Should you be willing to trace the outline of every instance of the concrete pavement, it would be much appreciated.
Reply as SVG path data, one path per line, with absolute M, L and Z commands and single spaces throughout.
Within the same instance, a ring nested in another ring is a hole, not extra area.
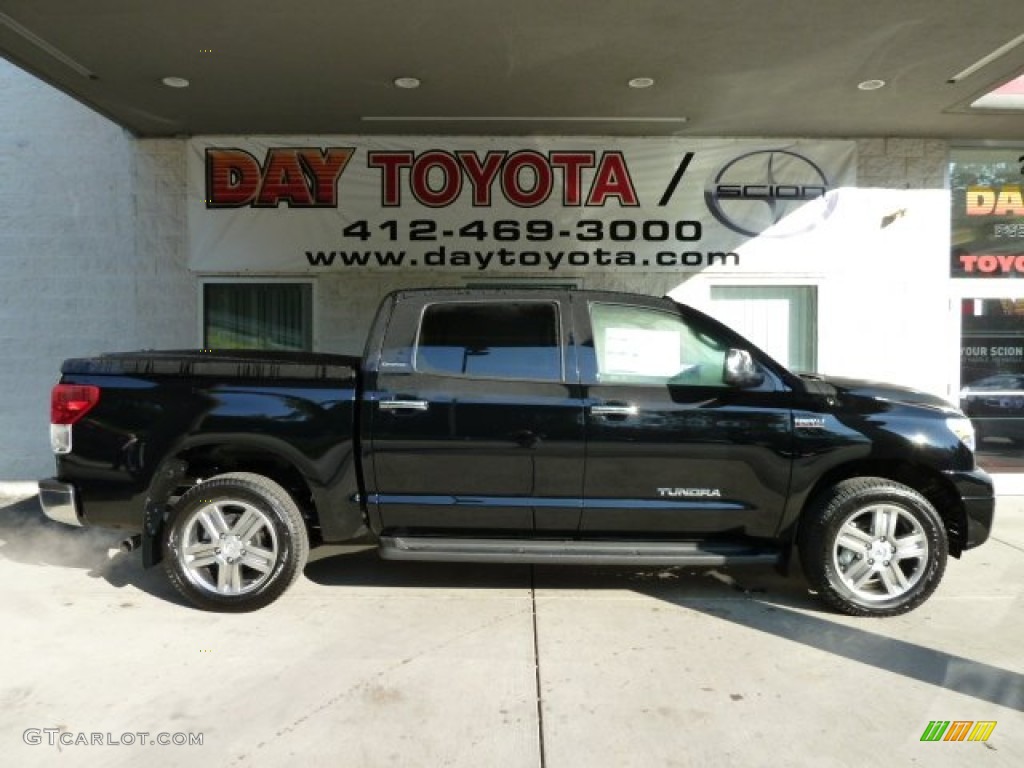
M 940 589 L 926 604 L 906 616 L 882 620 L 853 619 L 829 613 L 813 598 L 800 578 L 783 579 L 769 569 L 635 569 L 452 565 L 384 562 L 373 551 L 335 547 L 316 550 L 301 580 L 280 601 L 252 615 L 202 613 L 183 604 L 158 570 L 143 571 L 137 554 L 111 554 L 120 534 L 69 528 L 44 519 L 26 488 L 5 488 L 0 509 L 0 766 L 216 765 L 597 767 L 604 766 L 853 766 L 881 762 L 890 766 L 1020 766 L 1024 755 L 1024 498 L 1001 496 L 993 541 L 950 564 Z M 988 742 L 920 742 L 923 731 L 934 720 L 996 722 Z

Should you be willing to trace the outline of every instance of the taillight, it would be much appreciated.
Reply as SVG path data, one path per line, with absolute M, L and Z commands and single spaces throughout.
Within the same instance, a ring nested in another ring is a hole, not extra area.
M 51 394 L 51 424 L 58 425 L 70 425 L 75 423 L 87 414 L 99 402 L 100 394 L 100 388 L 90 385 L 58 384 L 53 387 Z

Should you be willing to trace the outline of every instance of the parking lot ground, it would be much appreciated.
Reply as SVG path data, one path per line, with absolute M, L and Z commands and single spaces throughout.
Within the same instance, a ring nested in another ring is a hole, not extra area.
M 554 768 L 644 766 L 1015 766 L 1024 764 L 1024 498 L 1000 497 L 993 540 L 950 565 L 937 594 L 910 615 L 880 621 L 843 617 L 822 608 L 800 578 L 784 579 L 770 569 L 637 569 L 418 564 L 380 561 L 372 550 L 336 547 L 316 549 L 302 579 L 276 603 L 254 614 L 209 614 L 184 605 L 158 569 L 143 571 L 138 554 L 112 554 L 120 533 L 69 528 L 44 519 L 27 491 L 6 491 L 0 504 L 0 766 L 276 766 L 541 766 Z M 920 741 L 931 721 L 995 722 L 988 741 Z M 198 737 L 203 744 L 153 744 Z

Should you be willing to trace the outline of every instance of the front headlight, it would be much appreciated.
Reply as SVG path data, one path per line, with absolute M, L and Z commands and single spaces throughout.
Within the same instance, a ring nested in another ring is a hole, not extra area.
M 976 441 L 975 430 L 971 421 L 967 418 L 961 417 L 945 419 L 947 426 L 962 443 L 973 452 L 976 450 Z

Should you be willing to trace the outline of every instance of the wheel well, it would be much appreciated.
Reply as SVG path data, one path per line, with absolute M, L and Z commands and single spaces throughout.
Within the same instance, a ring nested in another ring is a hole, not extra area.
M 178 456 L 187 466 L 182 481 L 172 495 L 179 496 L 198 482 L 227 472 L 250 472 L 264 476 L 274 481 L 287 491 L 299 508 L 305 521 L 311 544 L 320 540 L 320 529 L 317 507 L 310 486 L 301 472 L 287 460 L 270 452 L 233 446 L 219 445 L 191 449 Z
M 877 477 L 889 479 L 907 486 L 924 496 L 939 514 L 946 529 L 950 554 L 958 558 L 962 552 L 966 536 L 966 512 L 954 487 L 940 472 L 906 462 L 880 461 L 863 461 L 836 467 L 821 477 L 808 495 L 801 511 L 801 518 L 809 511 L 815 500 L 823 491 L 841 481 L 856 477 Z

